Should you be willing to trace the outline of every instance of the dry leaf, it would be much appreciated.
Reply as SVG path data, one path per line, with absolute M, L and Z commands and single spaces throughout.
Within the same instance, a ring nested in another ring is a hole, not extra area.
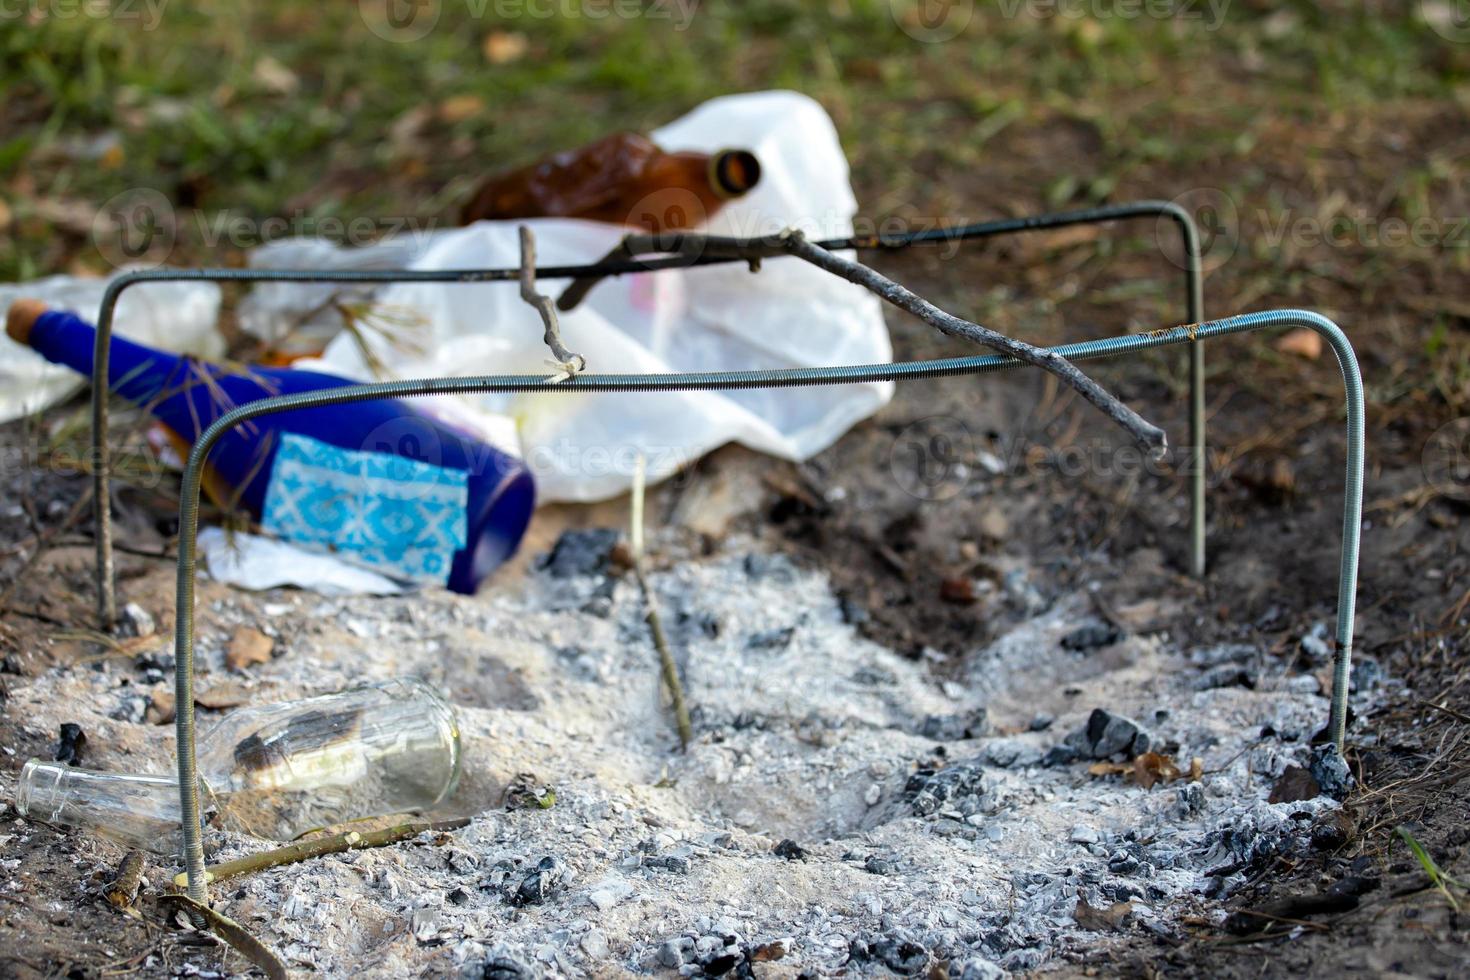
M 293 95 L 300 86 L 299 77 L 290 69 L 270 56 L 262 56 L 255 63 L 252 73 L 252 78 L 262 88 L 276 95 Z
M 1316 360 L 1321 357 L 1323 341 L 1318 333 L 1308 328 L 1297 328 L 1290 331 L 1280 338 L 1275 345 L 1276 349 L 1282 353 L 1293 354 L 1311 360 Z
M 1283 772 L 1274 785 L 1268 799 L 1269 803 L 1293 802 L 1313 799 L 1322 794 L 1319 785 L 1308 769 L 1290 764 Z
M 1091 931 L 1121 931 L 1134 910 L 1131 902 L 1120 902 L 1104 908 L 1092 907 L 1085 899 L 1079 897 L 1074 918 L 1079 927 Z
M 150 723 L 156 725 L 166 724 L 175 720 L 176 714 L 175 695 L 170 691 L 160 689 L 152 693 L 150 703 L 146 711 L 146 720 Z
M 431 107 L 422 104 L 409 109 L 399 115 L 388 127 L 389 143 L 397 150 L 401 150 L 417 142 L 433 120 L 434 113 Z
M 528 46 L 527 36 L 519 32 L 494 31 L 487 35 L 483 43 L 483 53 L 487 61 L 496 65 L 505 64 L 518 60 L 526 53 Z
M 1147 752 L 1136 757 L 1133 762 L 1133 774 L 1136 781 L 1145 789 L 1149 789 L 1158 782 L 1171 782 L 1183 777 L 1172 757 L 1152 752 Z
M 462 95 L 452 97 L 440 103 L 437 109 L 437 115 L 440 121 L 447 123 L 457 123 L 477 116 L 484 108 L 484 102 L 480 97 L 473 95 Z
M 232 682 L 223 682 L 212 686 L 205 690 L 195 692 L 194 701 L 197 706 L 209 709 L 220 710 L 236 707 L 247 702 L 251 693 L 240 684 Z
M 1130 763 L 1118 763 L 1100 760 L 1089 767 L 1089 774 L 1098 777 L 1120 775 L 1132 780 L 1145 789 L 1150 789 L 1157 783 L 1167 783 L 1186 778 L 1193 782 L 1199 780 L 1203 773 L 1202 760 L 1197 757 L 1191 759 L 1188 773 L 1181 772 L 1173 757 L 1153 752 L 1148 752 L 1135 757 Z
M 226 663 L 231 669 L 242 670 L 250 665 L 267 663 L 272 659 L 273 640 L 259 631 L 249 627 L 240 627 L 234 632 L 225 654 Z

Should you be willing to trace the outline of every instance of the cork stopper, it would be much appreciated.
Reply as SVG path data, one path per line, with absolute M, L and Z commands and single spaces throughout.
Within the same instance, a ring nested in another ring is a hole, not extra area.
M 14 301 L 9 308 L 6 321 L 6 332 L 9 337 L 18 343 L 29 346 L 29 340 L 35 321 L 49 309 L 43 301 L 33 299 L 21 298 Z

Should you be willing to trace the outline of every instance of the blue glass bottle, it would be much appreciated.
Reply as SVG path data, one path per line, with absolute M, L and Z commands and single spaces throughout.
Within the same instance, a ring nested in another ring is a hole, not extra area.
M 471 594 L 483 577 L 513 554 L 529 522 L 535 499 L 533 478 L 523 462 L 399 400 L 376 400 L 271 414 L 237 426 L 219 440 L 211 452 L 203 485 L 215 503 L 251 513 L 269 534 L 331 551 L 393 577 L 444 584 L 453 591 Z M 108 383 L 112 391 L 152 413 L 181 445 L 191 444 L 212 421 L 233 407 L 266 397 L 346 386 L 356 382 L 329 374 L 285 368 L 215 364 L 158 350 L 113 335 L 110 350 Z M 49 359 L 92 377 L 95 327 L 68 312 L 49 310 L 34 318 L 12 307 L 7 332 Z

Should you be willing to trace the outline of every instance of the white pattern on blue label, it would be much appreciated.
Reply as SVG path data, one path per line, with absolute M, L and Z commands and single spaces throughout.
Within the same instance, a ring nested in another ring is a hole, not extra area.
M 449 578 L 454 553 L 464 548 L 467 541 L 467 474 L 461 470 L 431 465 L 393 454 L 345 450 L 300 434 L 283 434 L 267 488 L 262 524 L 266 531 L 284 539 L 330 551 L 394 577 L 443 585 Z

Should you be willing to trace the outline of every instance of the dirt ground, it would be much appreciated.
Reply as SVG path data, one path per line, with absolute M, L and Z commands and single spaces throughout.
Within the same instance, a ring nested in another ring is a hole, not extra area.
M 1368 390 L 1368 461 L 1355 652 L 1402 685 L 1350 725 L 1348 760 L 1356 780 L 1335 834 L 1323 835 L 1311 855 L 1265 861 L 1229 906 L 1265 929 L 1228 931 L 1203 917 L 1174 936 L 1124 930 L 1093 950 L 1043 965 L 1041 974 L 1244 977 L 1310 975 L 1457 977 L 1470 973 L 1464 886 L 1436 889 L 1397 830 L 1405 828 L 1449 878 L 1470 883 L 1470 526 L 1462 422 L 1470 410 L 1470 270 L 1465 239 L 1388 249 L 1358 226 L 1346 245 L 1275 232 L 1281 217 L 1330 223 L 1336 213 L 1398 214 L 1416 164 L 1465 156 L 1464 104 L 1406 97 L 1359 112 L 1282 109 L 1249 124 L 1257 153 L 1140 162 L 1124 175 L 1108 199 L 1179 198 L 1224 222 L 1208 244 L 1207 317 L 1286 305 L 1321 310 L 1343 326 L 1357 348 Z M 1029 583 L 1046 598 L 1095 582 L 1098 615 L 1182 645 L 1252 643 L 1283 673 L 1306 668 L 1301 639 L 1335 616 L 1344 448 L 1341 382 L 1329 351 L 1314 359 L 1277 349 L 1275 336 L 1249 335 L 1209 345 L 1210 476 L 1209 575 L 1200 583 L 1184 574 L 1188 519 L 1184 479 L 1168 467 L 1149 472 L 1123 450 L 1103 419 L 1034 373 L 907 383 L 885 410 L 809 463 L 794 467 L 726 448 L 651 498 L 652 517 L 682 534 L 689 554 L 717 556 L 736 532 L 829 576 L 861 633 L 948 678 L 965 656 L 1029 616 L 1026 599 L 1007 591 L 1007 572 L 1018 559 L 1036 571 Z M 947 257 L 934 248 L 875 258 L 875 265 L 947 308 L 1031 341 L 1056 343 L 1182 322 L 1184 298 L 1166 236 L 1147 223 L 994 239 Z M 58 666 L 81 671 L 110 647 L 83 632 L 91 623 L 90 519 L 66 522 L 87 481 L 19 465 L 4 473 L 2 691 Z M 76 880 L 76 838 L 56 833 L 3 852 L 4 861 L 51 877 L 45 897 L 0 896 L 1 971 L 20 976 L 112 976 L 133 973 L 151 952 L 178 973 L 241 968 L 202 940 L 122 918 L 95 896 L 102 880 Z M 1072 114 L 1016 123 L 988 141 L 983 175 L 922 153 L 913 164 L 914 210 L 968 219 L 1041 211 L 1040 177 L 1054 177 L 1053 160 L 1106 156 L 1117 133 Z M 118 503 L 121 590 L 171 627 L 171 520 L 165 492 L 124 492 Z M 1181 444 L 1186 434 L 1183 353 L 1172 350 L 1088 370 Z M 566 527 L 621 525 L 625 503 L 541 511 L 522 557 L 486 588 L 510 581 Z M 0 701 L 5 791 L 27 757 L 52 753 L 55 734 L 33 732 Z M 910 319 L 889 317 L 898 358 L 963 352 Z M 1470 205 L 1463 176 L 1425 192 L 1446 236 Z M 883 207 L 888 174 L 857 168 L 858 199 Z M 1252 90 L 1219 81 L 1236 67 L 1228 58 L 1211 69 L 1223 102 L 1251 106 Z M 1176 107 L 1151 124 L 1190 133 L 1213 125 Z M 1335 905 L 1307 901 L 1347 890 L 1357 899 Z M 958 582 L 994 584 L 972 601 Z M 12 833 L 13 809 L 0 813 L 0 839 Z M 32 565 L 38 536 L 55 545 Z
M 1342 421 L 1331 364 L 1277 361 L 1279 404 L 1257 397 L 1264 379 L 1242 382 L 1232 363 L 1270 338 L 1247 338 L 1211 345 L 1211 402 L 1218 464 L 1211 491 L 1210 575 L 1200 584 L 1182 573 L 1187 521 L 1182 481 L 1169 473 L 1113 472 L 1116 444 L 1103 422 L 1034 375 L 904 385 L 888 409 L 807 465 L 776 465 L 739 449 L 722 450 L 652 499 L 659 522 L 681 528 L 691 553 L 718 555 L 727 536 L 738 531 L 829 575 L 860 630 L 883 645 L 923 658 L 942 673 L 1028 615 L 1024 601 L 957 602 L 946 582 L 993 581 L 1003 596 L 1008 557 L 1022 556 L 1041 573 L 1031 584 L 1047 597 L 1099 580 L 1095 601 L 1104 618 L 1130 609 L 1132 628 L 1192 646 L 1224 640 L 1259 645 L 1283 671 L 1300 666 L 1300 639 L 1334 613 L 1342 473 Z M 1070 974 L 1261 976 L 1336 969 L 1373 975 L 1456 976 L 1465 967 L 1465 920 L 1429 882 L 1394 828 L 1404 824 L 1449 875 L 1466 877 L 1466 735 L 1470 721 L 1463 657 L 1467 541 L 1463 502 L 1426 492 L 1421 446 L 1435 419 L 1427 412 L 1370 421 L 1369 504 L 1359 598 L 1358 652 L 1407 684 L 1402 694 L 1375 715 L 1353 719 L 1349 758 L 1359 782 L 1343 808 L 1342 834 L 1309 857 L 1262 866 L 1232 907 L 1277 910 L 1267 933 L 1233 936 L 1202 922 L 1183 939 L 1126 933 L 1077 963 L 1053 962 L 1042 971 Z M 122 919 L 95 897 L 101 881 L 77 881 L 69 854 L 78 842 L 64 834 L 31 837 L 46 853 L 6 854 L 30 870 L 50 864 L 65 912 L 6 896 L 5 931 L 24 942 L 7 968 L 28 976 L 93 976 L 133 970 L 151 950 L 176 968 L 218 969 L 218 953 Z M 85 519 L 15 584 L 5 628 L 7 687 L 60 663 L 77 670 L 106 650 L 72 632 L 90 621 L 90 562 Z M 168 522 L 135 493 L 123 494 L 122 592 L 170 624 L 172 572 L 166 559 Z M 1098 375 L 1173 434 L 1181 432 L 1180 357 L 1107 366 Z M 623 503 L 543 511 L 521 565 L 568 526 L 621 524 Z M 37 474 L 12 487 L 16 495 L 39 503 L 43 528 L 61 519 L 84 485 L 80 479 Z M 1357 909 L 1310 916 L 1268 903 L 1320 894 L 1344 878 L 1363 879 L 1369 889 Z M 7 714 L 0 727 L 11 774 L 27 756 L 51 752 L 51 741 Z M 898 356 L 926 356 L 955 349 L 914 324 L 893 320 Z M 995 282 L 1015 260 L 1007 247 L 959 260 L 963 277 Z M 1353 327 L 1371 384 L 1390 366 Z M 886 262 L 896 276 L 922 282 L 924 257 Z M 933 455 L 925 484 L 909 473 L 914 442 Z M 12 567 L 26 538 L 24 522 L 11 520 Z M 937 434 L 960 446 L 953 457 L 933 437 Z M 1303 420 L 1281 423 L 1288 409 Z

